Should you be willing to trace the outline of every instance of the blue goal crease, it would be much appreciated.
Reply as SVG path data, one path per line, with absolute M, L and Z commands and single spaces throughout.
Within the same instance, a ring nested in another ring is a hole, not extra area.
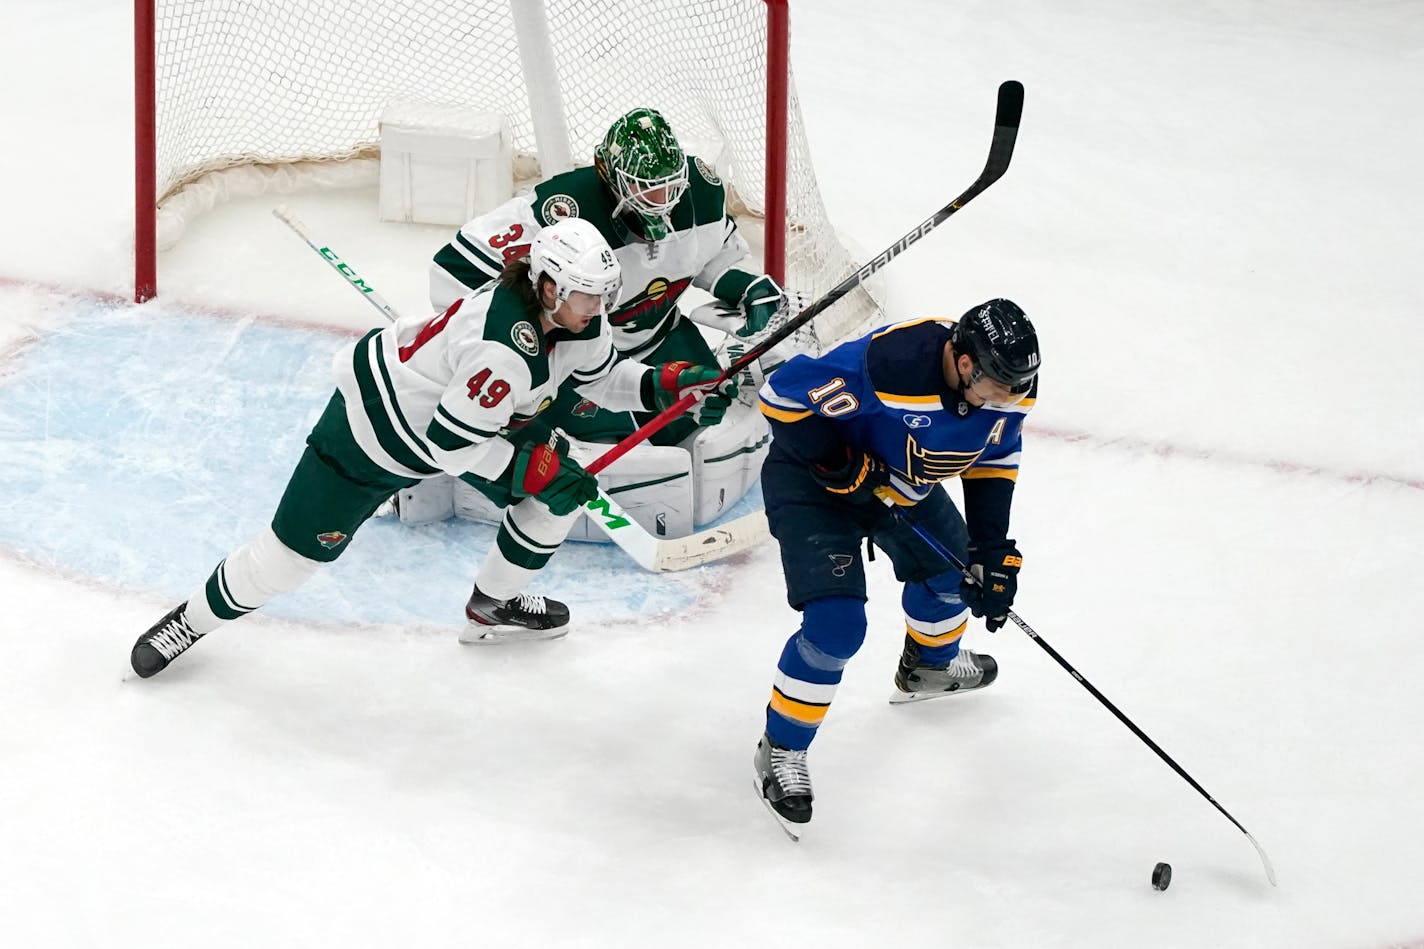
M 331 357 L 349 338 L 337 333 L 286 325 L 80 301 L 62 325 L 25 347 L 0 376 L 0 544 L 30 559 L 119 585 L 180 599 L 197 589 L 220 559 L 267 524 L 309 432 L 333 389 Z M 327 622 L 461 624 L 473 577 L 494 536 L 493 526 L 458 520 L 413 528 L 381 517 L 364 524 L 348 552 L 298 590 L 277 598 L 263 610 L 270 615 Z M 602 545 L 569 543 L 558 552 L 530 591 L 556 596 L 601 621 L 684 612 L 697 601 L 699 585 L 688 575 L 643 573 L 617 549 Z

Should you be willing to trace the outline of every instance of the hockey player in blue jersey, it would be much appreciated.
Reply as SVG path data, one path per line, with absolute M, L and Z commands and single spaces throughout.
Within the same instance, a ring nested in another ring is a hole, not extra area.
M 906 702 L 984 688 L 994 681 L 998 668 L 992 657 L 959 648 L 970 614 L 985 618 L 990 632 L 1002 627 L 1015 595 L 1022 555 L 1007 534 L 1025 416 L 1036 400 L 1039 351 L 1035 329 L 1019 306 L 997 298 L 974 308 L 958 320 L 926 319 L 893 325 L 836 347 L 820 357 L 795 356 L 772 375 L 760 392 L 762 410 L 772 423 L 773 443 L 761 475 L 767 518 L 780 547 L 790 605 L 802 612 L 802 624 L 782 650 L 755 761 L 757 783 L 766 802 L 788 828 L 811 820 L 813 794 L 805 757 L 849 661 L 866 636 L 866 583 L 860 548 L 863 539 L 886 553 L 902 586 L 906 633 L 891 703 Z M 968 565 L 981 582 L 971 583 L 915 533 L 906 520 L 930 534 Z M 965 501 L 962 515 L 939 482 L 960 477 Z

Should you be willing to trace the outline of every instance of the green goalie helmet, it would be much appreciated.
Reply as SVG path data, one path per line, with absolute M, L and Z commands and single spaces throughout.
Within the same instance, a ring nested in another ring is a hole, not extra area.
M 595 165 L 602 179 L 618 200 L 616 213 L 631 212 L 640 220 L 645 237 L 652 242 L 665 238 L 671 227 L 669 215 L 688 187 L 688 176 L 685 155 L 666 119 L 658 111 L 648 108 L 636 108 L 617 119 L 595 150 Z

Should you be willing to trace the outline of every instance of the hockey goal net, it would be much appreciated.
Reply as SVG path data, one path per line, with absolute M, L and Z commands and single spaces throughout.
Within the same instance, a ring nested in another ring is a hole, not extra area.
M 814 173 L 790 73 L 786 0 L 407 0 L 396 5 L 370 0 L 135 0 L 137 181 L 135 294 L 140 301 L 156 294 L 157 250 L 176 239 L 187 219 L 222 195 L 301 186 L 324 177 L 375 172 L 381 112 L 393 99 L 474 108 L 507 116 L 517 163 L 530 176 L 560 170 L 560 162 L 586 164 L 613 119 L 633 106 L 648 105 L 663 111 L 688 151 L 711 163 L 731 188 L 734 209 L 744 225 L 784 218 L 784 227 L 764 227 L 765 268 L 814 300 L 857 266 L 828 221 Z M 838 339 L 878 316 L 873 299 L 859 291 L 816 319 L 820 340 Z M 549 123 L 563 128 L 568 156 L 549 157 Z

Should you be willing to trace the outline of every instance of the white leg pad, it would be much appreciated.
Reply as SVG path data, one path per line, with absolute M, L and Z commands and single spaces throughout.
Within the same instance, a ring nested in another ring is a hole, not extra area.
M 644 442 L 630 450 L 598 475 L 601 487 L 647 532 L 657 537 L 675 538 L 685 536 L 694 529 L 694 494 L 691 458 L 687 450 L 679 446 L 658 446 Z M 586 466 L 609 450 L 610 445 L 571 440 L 571 456 Z M 571 533 L 571 537 L 602 542 L 607 539 L 605 534 L 583 517 Z
M 456 514 L 455 495 L 456 485 L 461 483 L 455 477 L 445 474 L 440 474 L 422 480 L 399 491 L 399 516 L 403 524 L 413 526 L 446 520 Z M 475 489 L 464 486 L 469 492 Z
M 770 441 L 769 425 L 757 406 L 734 402 L 719 425 L 698 430 L 690 439 L 693 480 L 695 491 L 695 522 L 700 525 L 710 523 L 738 502 L 757 481 Z

